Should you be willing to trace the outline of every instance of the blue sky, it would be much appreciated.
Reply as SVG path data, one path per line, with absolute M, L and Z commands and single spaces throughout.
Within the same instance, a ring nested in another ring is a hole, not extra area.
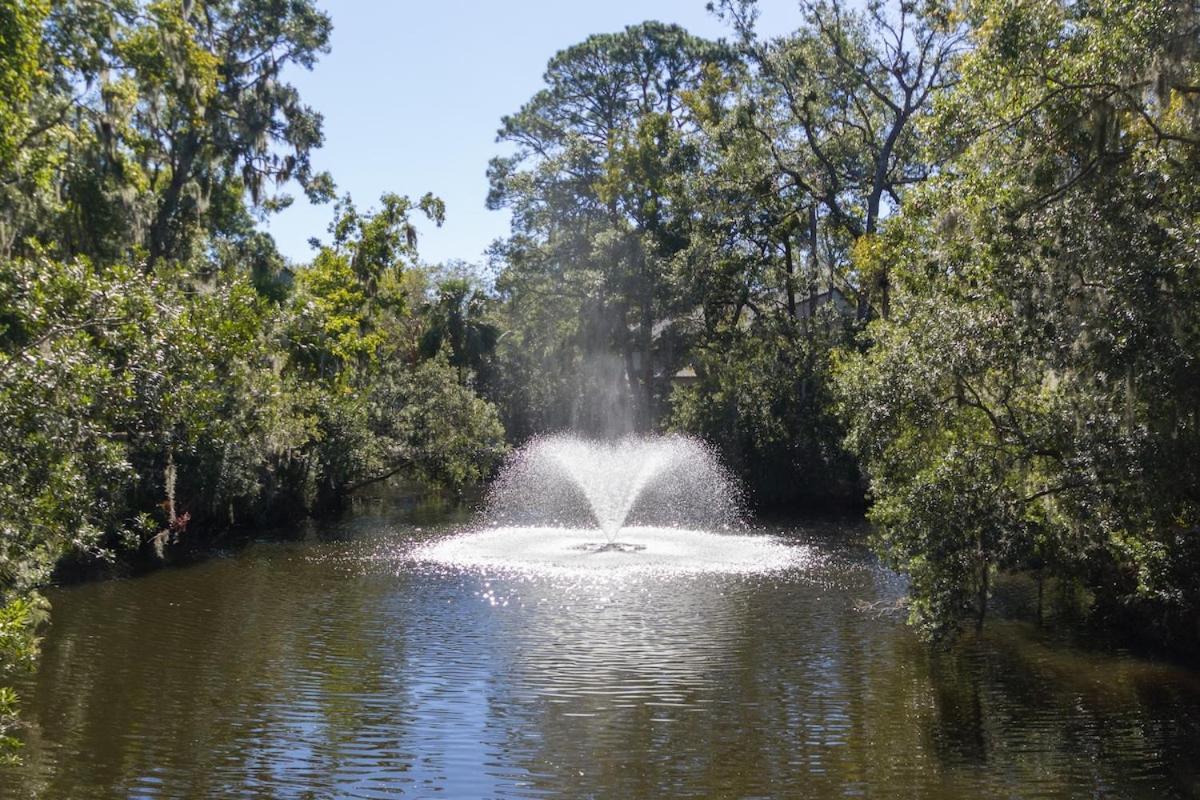
M 312 72 L 297 69 L 288 74 L 304 101 L 324 114 L 326 143 L 314 156 L 315 167 L 332 172 L 340 194 L 350 192 L 359 208 L 371 207 L 386 190 L 417 197 L 431 190 L 447 203 L 447 219 L 441 230 L 423 220 L 419 221 L 421 259 L 433 263 L 454 259 L 482 261 L 486 246 L 509 229 L 507 213 L 486 210 L 486 163 L 503 148 L 494 139 L 502 115 L 516 111 L 540 87 L 545 65 L 553 54 L 598 32 L 610 32 L 647 19 L 679 23 L 695 34 L 716 38 L 729 35 L 726 26 L 705 10 L 705 0 L 602 0 L 595 2 L 532 0 L 489 2 L 482 0 L 341 0 L 321 0 L 333 20 L 332 52 L 319 61 Z M 309 237 L 324 238 L 332 207 L 311 205 L 295 191 L 295 205 L 270 219 L 268 227 L 285 256 L 300 262 L 310 259 Z M 795 0 L 761 0 L 760 31 L 771 34 L 796 28 L 799 16 Z

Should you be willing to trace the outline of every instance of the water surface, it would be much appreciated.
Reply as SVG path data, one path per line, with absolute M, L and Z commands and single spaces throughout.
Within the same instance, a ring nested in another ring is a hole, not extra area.
M 23 767 L 0 769 L 0 796 L 17 798 L 636 797 L 1100 797 L 1163 798 L 1200 796 L 1200 678 L 1184 669 L 1122 655 L 1090 652 L 1049 640 L 1027 621 L 999 621 L 982 637 L 949 652 L 932 651 L 887 610 L 902 594 L 904 584 L 852 543 L 862 532 L 853 526 L 794 524 L 773 531 L 784 540 L 811 548 L 801 567 L 767 574 L 625 575 L 618 580 L 476 572 L 414 564 L 404 553 L 446 530 L 414 523 L 385 506 L 292 542 L 264 542 L 199 565 L 50 592 L 54 610 L 38 671 L 23 688 L 26 744 Z

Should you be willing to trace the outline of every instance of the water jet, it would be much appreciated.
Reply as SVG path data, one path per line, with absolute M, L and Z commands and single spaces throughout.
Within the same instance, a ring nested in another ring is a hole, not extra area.
M 635 573 L 684 574 L 772 571 L 794 565 L 806 549 L 747 532 L 742 523 L 739 487 L 711 449 L 698 439 L 679 435 L 630 436 L 606 441 L 558 435 L 535 439 L 512 456 L 493 485 L 483 517 L 484 526 L 417 548 L 417 559 L 453 567 L 488 571 L 585 574 L 609 577 Z

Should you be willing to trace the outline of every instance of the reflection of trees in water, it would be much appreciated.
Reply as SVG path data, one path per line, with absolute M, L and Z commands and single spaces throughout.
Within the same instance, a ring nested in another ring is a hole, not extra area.
M 886 573 L 851 564 L 798 584 L 753 587 L 710 603 L 702 581 L 690 592 L 665 592 L 636 601 L 649 612 L 659 603 L 663 619 L 689 619 L 687 634 L 715 645 L 707 654 L 662 648 L 660 664 L 675 656 L 695 674 L 680 678 L 679 705 L 614 708 L 607 698 L 572 698 L 570 703 L 541 703 L 525 725 L 514 726 L 512 752 L 523 754 L 539 791 L 621 796 L 732 796 L 755 795 L 841 796 L 856 789 L 884 796 L 959 797 L 1022 790 L 1067 794 L 1102 786 L 1123 788 L 1133 796 L 1185 796 L 1197 780 L 1184 749 L 1196 739 L 1181 720 L 1200 719 L 1199 694 L 1180 688 L 1180 675 L 1126 659 L 1106 659 L 1044 643 L 998 623 L 991 638 L 947 651 L 929 648 L 893 619 L 872 617 L 854 609 L 853 597 L 885 597 L 897 588 Z M 630 653 L 631 675 L 653 673 L 654 635 L 622 634 L 611 616 L 594 618 L 594 633 Z M 554 644 L 569 651 L 591 624 L 559 621 L 538 649 L 512 630 L 513 647 L 535 667 L 540 653 Z M 599 683 L 621 676 L 615 661 L 596 673 Z M 1154 752 L 1184 767 L 1145 761 Z M 512 710 L 512 699 L 496 698 L 497 708 Z
M 1017 785 L 1050 781 L 1077 787 L 1125 786 L 1132 796 L 1188 797 L 1200 783 L 1192 749 L 1200 731 L 1200 677 L 1168 666 L 1110 654 L 1088 652 L 1043 639 L 1030 624 L 997 622 L 984 637 L 961 642 L 957 649 L 932 654 L 931 685 L 935 688 L 936 714 L 929 722 L 929 735 L 943 764 L 950 769 L 1009 774 Z
M 381 638 L 377 617 L 370 610 L 372 590 L 321 563 L 306 563 L 298 550 L 272 548 L 271 557 L 244 556 L 234 561 L 214 561 L 189 569 L 163 572 L 137 580 L 85 586 L 59 596 L 31 707 L 35 712 L 21 783 L 30 797 L 124 797 L 143 784 L 146 791 L 216 797 L 258 789 L 271 794 L 328 783 L 344 760 L 343 747 L 357 736 L 372 696 L 398 697 L 388 665 L 400 660 L 403 638 Z
M 958 797 L 1001 793 L 1071 795 L 1106 787 L 1120 796 L 1183 797 L 1198 781 L 1194 757 L 1200 696 L 1197 676 L 1124 657 L 1099 655 L 1040 640 L 1030 626 L 997 621 L 984 636 L 950 651 L 930 650 L 896 619 L 862 612 L 857 601 L 893 599 L 902 586 L 843 547 L 806 573 L 786 579 L 701 578 L 556 584 L 393 572 L 393 562 L 363 560 L 377 545 L 340 541 L 262 547 L 227 560 L 59 593 L 37 685 L 26 693 L 31 730 L 26 765 L 0 794 L 30 797 L 112 797 L 153 791 L 183 796 L 346 794 L 391 786 L 421 796 L 439 788 L 448 796 L 556 794 L 560 796 L 841 796 L 857 789 L 871 796 Z

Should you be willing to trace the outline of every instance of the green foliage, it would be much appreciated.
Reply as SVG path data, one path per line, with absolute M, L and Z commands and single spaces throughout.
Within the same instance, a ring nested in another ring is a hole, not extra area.
M 19 702 L 15 692 L 8 685 L 16 672 L 32 668 L 37 652 L 36 626 L 45 618 L 46 605 L 43 599 L 34 592 L 23 596 L 9 599 L 0 609 L 0 763 L 16 760 L 22 742 L 12 734 L 19 725 L 18 712 Z
M 0 546 L 0 579 L 5 587 L 24 592 L 44 581 L 57 559 L 71 549 L 94 550 L 104 532 L 124 530 L 124 509 L 118 499 L 132 476 L 122 443 L 111 434 L 131 426 L 132 372 L 116 368 L 111 356 L 126 357 L 139 338 L 139 321 L 148 304 L 142 280 L 128 269 L 101 270 L 84 261 L 64 263 L 44 260 L 0 263 L 0 296 L 6 297 L 0 340 L 0 522 L 4 533 Z
M 425 302 L 422 281 L 414 281 L 415 233 L 407 212 L 416 206 L 440 224 L 443 210 L 440 202 L 428 195 L 414 206 L 407 198 L 386 194 L 380 211 L 361 215 L 347 198 L 331 226 L 332 244 L 321 249 L 311 266 L 298 273 L 294 295 L 284 310 L 285 337 L 290 357 L 284 370 L 285 382 L 296 386 L 304 417 L 313 420 L 318 434 L 303 455 L 311 480 L 309 491 L 317 508 L 334 504 L 349 489 L 379 480 L 403 470 L 428 481 L 456 489 L 487 476 L 504 451 L 503 436 L 494 407 L 478 398 L 465 379 L 466 362 L 450 364 L 438 348 L 428 350 L 432 332 L 446 329 L 447 304 Z M 457 320 L 465 328 L 455 340 L 465 347 L 467 322 Z
M 842 428 L 831 412 L 828 376 L 832 344 L 841 339 L 839 320 L 823 314 L 823 319 L 811 321 L 811 334 L 763 323 L 730 331 L 694 353 L 696 383 L 677 387 L 672 395 L 672 428 L 699 435 L 719 447 L 732 468 L 738 471 L 752 493 L 751 501 L 758 507 L 785 507 L 798 504 L 811 508 L 822 503 L 843 502 L 857 496 L 857 478 L 852 461 L 841 447 Z
M 671 357 L 655 332 L 674 312 L 668 262 L 681 247 L 689 210 L 683 194 L 674 190 L 699 156 L 684 134 L 696 124 L 684 97 L 698 86 L 706 67 L 726 61 L 729 54 L 722 46 L 693 37 L 678 27 L 650 21 L 613 34 L 596 35 L 555 55 L 546 69 L 546 85 L 517 113 L 504 119 L 498 138 L 518 146 L 514 156 L 492 159 L 489 204 L 512 209 L 514 235 L 496 252 L 504 263 L 496 285 L 505 301 L 503 325 L 513 334 L 502 346 L 499 358 L 529 377 L 534 386 L 510 385 L 497 389 L 510 429 L 522 432 L 564 427 L 591 417 L 587 370 L 602 370 L 611 359 L 621 363 L 633 403 L 625 427 L 650 428 L 660 419 L 666 389 L 660 373 Z
M 373 386 L 370 416 L 376 439 L 384 449 L 382 464 L 403 464 L 418 477 L 434 484 L 457 488 L 485 480 L 507 451 L 503 429 L 494 406 L 481 398 L 470 388 L 460 382 L 458 369 L 451 364 L 447 353 L 442 352 L 410 369 L 387 371 Z
M 41 30 L 39 69 L 29 68 L 27 46 L 13 51 L 36 84 L 13 92 L 12 99 L 26 120 L 14 159 L 0 158 L 0 166 L 18 166 L 6 175 L 7 190 L 0 208 L 0 253 L 28 254 L 24 243 L 31 238 L 54 243 L 59 256 L 81 254 L 120 260 L 144 252 L 150 262 L 188 259 L 201 251 L 205 234 L 244 235 L 250 226 L 243 199 L 264 213 L 285 206 L 289 198 L 268 194 L 271 186 L 295 179 L 312 198 L 329 198 L 333 186 L 328 176 L 312 171 L 310 154 L 322 141 L 320 115 L 300 102 L 297 91 L 281 77 L 289 66 L 310 67 L 327 46 L 331 22 L 309 0 L 281 3 L 270 0 L 228 0 L 95 3 L 88 0 L 66 0 L 52 4 Z M 45 9 L 36 4 L 14 18 L 18 31 L 28 32 Z
M 493 355 L 498 342 L 499 330 L 489 319 L 490 298 L 467 277 L 452 277 L 441 281 L 437 287 L 436 298 L 425 306 L 424 315 L 430 325 L 422 336 L 420 347 L 423 356 L 429 358 L 448 348 L 449 362 L 457 371 L 459 384 L 476 383 L 486 386 L 494 381 Z
M 9 174 L 21 142 L 29 127 L 26 115 L 27 107 L 42 76 L 38 59 L 41 41 L 40 27 L 49 9 L 49 4 L 41 0 L 6 0 L 0 7 L 0 174 Z
M 255 217 L 282 208 L 289 200 L 269 187 L 294 179 L 314 199 L 328 198 L 333 183 L 311 168 L 310 153 L 321 144 L 320 118 L 281 77 L 287 67 L 309 67 L 326 48 L 331 24 L 310 0 L 173 0 L 101 3 L 65 0 L 54 3 L 0 4 L 0 687 L 33 655 L 42 607 L 34 591 L 62 568 L 169 557 L 175 545 L 203 543 L 209 535 L 243 523 L 273 524 L 335 507 L 354 488 L 401 472 L 454 489 L 486 477 L 505 449 L 496 410 L 471 389 L 458 349 L 453 367 L 438 349 L 422 353 L 422 336 L 447 322 L 426 296 L 427 279 L 417 265 L 415 210 L 440 224 L 446 211 L 438 198 L 384 194 L 379 211 L 360 213 L 347 198 L 336 207 L 331 242 L 305 267 L 286 265 L 269 236 L 255 230 Z M 0 756 L 13 751 L 16 700 L 9 688 L 0 688 Z
M 989 569 L 1037 569 L 1089 588 L 1096 614 L 1182 648 L 1193 641 L 1200 604 L 1200 531 L 1199 414 L 1200 293 L 1198 205 L 1197 74 L 1193 12 L 1182 6 L 1105 2 L 1074 6 L 998 2 L 976 4 L 972 51 L 962 63 L 962 81 L 940 100 L 929 130 L 965 143 L 962 152 L 892 220 L 882 245 L 863 259 L 887 259 L 896 277 L 896 315 L 871 324 L 867 354 L 846 357 L 839 371 L 842 407 L 853 445 L 870 473 L 880 550 L 913 578 L 914 617 L 935 632 L 952 630 L 963 615 L 984 613 Z
M 887 264 L 868 276 L 844 256 L 859 238 L 875 235 L 882 220 L 899 207 L 908 188 L 926 179 L 937 166 L 939 152 L 923 147 L 917 124 L 926 117 L 933 100 L 953 84 L 964 33 L 956 15 L 947 13 L 939 3 L 867 3 L 860 12 L 837 0 L 803 0 L 804 23 L 794 34 L 763 41 L 754 32 L 755 6 L 753 0 L 724 0 L 713 5 L 732 23 L 753 78 L 736 90 L 732 133 L 759 139 L 764 167 L 793 210 L 809 217 L 811 247 L 815 253 L 819 238 L 825 239 L 832 281 L 856 297 L 859 317 L 889 314 L 890 292 Z

